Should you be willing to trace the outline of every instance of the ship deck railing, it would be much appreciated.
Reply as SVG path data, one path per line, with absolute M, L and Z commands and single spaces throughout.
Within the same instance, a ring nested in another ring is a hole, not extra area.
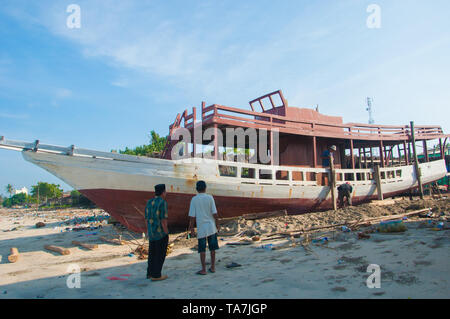
M 398 126 L 390 125 L 382 125 L 351 123 L 342 124 L 330 123 L 312 120 L 307 120 L 289 119 L 288 117 L 267 113 L 247 110 L 215 104 L 205 107 L 202 104 L 201 117 L 202 125 L 216 124 L 227 125 L 233 127 L 242 127 L 272 130 L 277 129 L 281 132 L 300 135 L 361 140 L 365 140 L 408 141 L 411 137 L 410 127 L 407 125 Z M 415 137 L 417 141 L 441 138 L 446 136 L 440 126 L 426 125 L 415 126 Z M 170 127 L 170 132 L 184 124 L 185 128 L 192 129 L 194 125 L 198 125 L 197 112 L 194 106 L 192 113 L 188 113 L 187 108 L 182 114 L 178 114 L 174 122 Z
M 99 151 L 75 147 L 75 144 L 68 147 L 47 144 L 43 144 L 38 140 L 31 142 L 27 142 L 12 140 L 7 140 L 4 136 L 0 136 L 0 148 L 18 151 L 30 151 L 47 153 L 63 155 L 110 160 L 115 160 L 133 162 L 153 163 L 156 161 L 162 161 L 162 159 L 143 156 L 139 156 L 109 152 Z

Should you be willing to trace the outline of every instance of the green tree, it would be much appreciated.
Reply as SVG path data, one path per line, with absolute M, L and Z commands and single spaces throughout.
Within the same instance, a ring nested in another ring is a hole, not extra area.
M 47 200 L 50 199 L 58 198 L 62 196 L 63 191 L 64 190 L 60 189 L 60 185 L 55 184 L 51 184 L 44 182 L 38 182 L 38 184 L 33 186 L 31 191 L 32 197 L 38 199 L 39 203 L 43 197 Z
M 5 189 L 6 189 L 6 190 L 10 195 L 10 199 L 14 190 L 14 187 L 10 184 L 8 184 Z
M 123 150 L 119 150 L 119 154 L 126 154 L 130 155 L 143 156 L 152 157 L 156 153 L 160 153 L 164 150 L 165 144 L 166 146 L 167 137 L 162 137 L 157 133 L 153 129 L 150 133 L 150 142 L 148 145 L 144 145 L 138 146 L 133 149 L 127 147 Z
M 76 190 L 73 190 L 71 193 L 72 202 L 72 206 L 78 206 L 91 207 L 95 205 L 92 201 L 91 201 L 85 196 Z
M 16 194 L 9 198 L 4 200 L 1 204 L 5 207 L 11 207 L 17 205 L 23 205 L 31 203 L 36 201 L 31 197 L 24 193 L 18 193 L 20 194 Z

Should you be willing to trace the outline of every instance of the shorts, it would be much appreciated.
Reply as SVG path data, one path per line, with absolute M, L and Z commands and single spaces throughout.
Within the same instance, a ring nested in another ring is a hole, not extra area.
M 217 233 L 214 234 L 207 237 L 198 239 L 198 253 L 205 252 L 206 250 L 206 240 L 208 243 L 208 248 L 210 251 L 214 251 L 219 249 L 217 234 Z

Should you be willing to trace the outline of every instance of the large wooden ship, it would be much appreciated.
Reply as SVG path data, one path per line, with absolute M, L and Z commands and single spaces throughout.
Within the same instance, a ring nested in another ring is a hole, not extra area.
M 356 204 L 383 196 L 388 197 L 419 187 L 412 149 L 412 131 L 409 125 L 397 126 L 344 123 L 341 117 L 323 115 L 316 110 L 289 106 L 281 91 L 276 91 L 249 102 L 252 110 L 246 110 L 214 104 L 207 107 L 203 102 L 200 108 L 178 114 L 170 129 L 169 138 L 161 158 L 142 157 L 83 149 L 74 146 L 64 147 L 41 144 L 37 141 L 30 143 L 0 139 L 0 148 L 22 151 L 24 159 L 43 168 L 78 190 L 131 230 L 145 233 L 144 209 L 147 200 L 153 196 L 154 186 L 161 183 L 166 184 L 169 213 L 169 225 L 185 226 L 188 221 L 188 211 L 191 198 L 196 194 L 195 183 L 199 180 L 205 180 L 208 186 L 207 192 L 214 196 L 220 217 L 233 217 L 248 213 L 254 213 L 285 209 L 291 214 L 295 214 L 331 208 L 333 204 L 330 183 L 330 168 L 323 163 L 322 153 L 332 145 L 337 146 L 334 155 L 334 170 L 336 184 L 348 182 L 353 185 L 352 202 Z M 439 126 L 415 126 L 414 131 L 415 141 L 423 143 L 424 159 L 419 165 L 422 184 L 428 184 L 447 175 L 443 149 L 448 137 Z M 237 160 L 238 149 L 225 149 L 217 138 L 219 131 L 225 136 L 228 128 L 250 128 L 267 131 L 268 153 L 269 162 L 262 163 L 258 157 L 255 164 L 249 162 L 249 145 L 244 145 L 243 160 Z M 210 140 L 186 140 L 181 142 L 171 138 L 181 127 L 194 135 L 194 131 L 200 129 L 202 133 L 209 129 L 213 131 Z M 438 145 L 441 156 L 431 158 L 427 154 L 427 142 L 432 140 L 439 141 Z M 186 158 L 172 159 L 176 145 L 182 145 L 181 152 Z M 206 143 L 213 148 L 210 158 L 203 158 Z M 380 172 L 379 186 L 376 181 L 374 171 Z M 274 163 L 274 156 L 278 152 L 278 163 Z M 274 133 L 278 138 L 278 146 L 274 142 Z

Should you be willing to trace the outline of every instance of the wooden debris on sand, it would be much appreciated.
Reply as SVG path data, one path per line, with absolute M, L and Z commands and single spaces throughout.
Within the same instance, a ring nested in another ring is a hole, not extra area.
M 98 245 L 96 244 L 83 243 L 78 241 L 72 241 L 72 244 L 78 246 L 91 250 L 98 248 Z
M 282 210 L 273 211 L 269 212 L 257 213 L 247 214 L 240 216 L 227 218 L 223 218 L 219 219 L 219 223 L 217 224 L 221 225 L 225 224 L 231 221 L 243 219 L 241 220 L 254 220 L 273 217 L 286 216 L 288 212 L 284 209 Z
M 350 221 L 344 223 L 328 225 L 316 227 L 300 230 L 295 230 L 287 232 L 281 232 L 268 235 L 267 237 L 280 236 L 289 236 L 309 232 L 313 231 L 326 229 L 339 227 L 346 226 L 353 230 L 358 227 L 365 226 L 369 226 L 382 221 L 386 221 L 398 219 L 415 215 L 418 215 L 422 213 L 430 210 L 430 208 L 422 209 L 407 213 L 387 216 L 383 216 L 372 218 L 358 220 Z
M 48 250 L 56 252 L 62 255 L 69 255 L 71 253 L 70 250 L 62 247 L 51 245 L 45 245 L 44 248 Z
M 143 245 L 139 245 L 134 251 L 134 252 L 138 257 L 138 259 L 143 260 L 141 259 L 146 259 L 148 258 L 149 250 L 149 245 L 147 244 L 141 244 Z M 168 245 L 166 253 L 166 256 L 172 253 L 174 247 L 174 243 L 172 243 Z
M 119 238 L 120 239 L 112 238 L 107 238 L 102 236 L 102 237 L 99 238 L 105 242 L 112 244 L 119 245 L 124 245 L 125 243 L 124 241 Z
M 16 247 L 12 247 L 11 249 L 10 247 L 10 255 L 8 257 L 8 261 L 12 263 L 14 263 L 18 261 L 20 256 L 18 249 Z

